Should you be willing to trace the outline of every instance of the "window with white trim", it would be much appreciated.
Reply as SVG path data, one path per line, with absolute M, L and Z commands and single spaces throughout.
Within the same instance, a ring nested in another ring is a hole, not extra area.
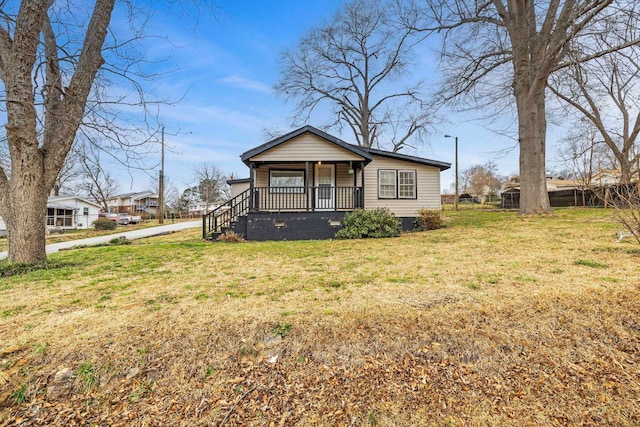
M 405 199 L 416 199 L 416 170 L 398 170 L 398 198 Z
M 379 185 L 378 194 L 378 198 L 385 198 L 392 199 L 396 198 L 396 170 L 378 170 L 378 187 Z
M 417 189 L 416 170 L 386 170 L 380 169 L 378 172 L 378 197 L 381 199 L 417 199 Z

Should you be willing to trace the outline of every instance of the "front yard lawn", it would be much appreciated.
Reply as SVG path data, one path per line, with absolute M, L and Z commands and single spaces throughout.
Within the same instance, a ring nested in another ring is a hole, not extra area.
M 512 212 L 446 211 L 445 229 L 376 240 L 224 243 L 201 242 L 199 229 L 138 241 L 126 246 L 86 248 L 51 255 L 52 268 L 0 278 L 0 425 L 301 425 L 439 426 L 514 425 L 640 425 L 640 247 L 630 241 L 617 243 L 610 212 L 603 209 L 559 209 L 550 217 L 521 217 Z

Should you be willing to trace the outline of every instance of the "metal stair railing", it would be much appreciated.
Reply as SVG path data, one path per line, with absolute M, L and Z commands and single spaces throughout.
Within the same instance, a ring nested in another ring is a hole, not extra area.
M 251 193 L 251 189 L 247 189 L 242 193 L 231 199 L 210 212 L 203 214 L 203 239 L 212 239 L 216 233 L 221 233 L 224 227 L 228 227 L 240 217 L 245 215 L 249 212 Z

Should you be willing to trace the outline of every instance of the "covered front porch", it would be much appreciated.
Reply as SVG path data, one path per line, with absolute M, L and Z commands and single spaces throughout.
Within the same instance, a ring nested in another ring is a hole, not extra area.
M 250 179 L 237 181 L 243 188 L 232 188 L 232 194 L 237 194 L 231 200 L 203 216 L 203 238 L 212 238 L 228 229 L 244 235 L 259 234 L 261 239 L 278 239 L 278 235 L 321 236 L 332 236 L 336 227 L 340 227 L 345 213 L 358 208 L 364 208 L 364 194 L 363 179 L 364 163 L 351 160 L 340 161 L 286 162 L 250 162 Z
M 203 237 L 214 237 L 230 227 L 233 231 L 251 229 L 250 223 L 270 224 L 277 229 L 290 230 L 293 222 L 303 224 L 318 219 L 318 223 L 331 222 L 333 227 L 340 225 L 345 212 L 364 207 L 364 168 L 373 158 L 368 152 L 309 126 L 300 129 L 251 149 L 240 156 L 249 169 L 249 178 L 229 181 L 233 198 L 217 209 L 203 216 Z M 314 238 L 315 234 L 309 234 L 306 238 Z
M 364 166 L 363 162 L 356 162 L 352 161 L 312 162 L 307 161 L 298 163 L 251 162 L 250 167 L 249 190 L 249 212 L 302 212 L 325 211 L 348 211 L 364 207 L 363 186 L 362 187 Z

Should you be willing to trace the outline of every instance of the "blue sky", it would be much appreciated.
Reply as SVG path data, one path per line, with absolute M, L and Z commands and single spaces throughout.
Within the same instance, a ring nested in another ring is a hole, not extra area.
M 235 178 L 248 176 L 248 168 L 238 159 L 241 153 L 265 141 L 264 129 L 292 130 L 291 121 L 293 106 L 272 94 L 272 88 L 280 78 L 276 59 L 283 50 L 294 45 L 306 31 L 329 20 L 343 0 L 228 0 L 213 15 L 203 9 L 197 21 L 177 10 L 157 9 L 151 21 L 150 33 L 163 35 L 167 40 L 158 39 L 150 45 L 151 53 L 159 57 L 170 55 L 170 60 L 159 67 L 176 70 L 157 79 L 153 89 L 156 94 L 171 99 L 182 99 L 177 104 L 162 106 L 159 111 L 166 130 L 166 145 L 165 176 L 181 190 L 194 181 L 193 170 L 198 163 L 211 162 Z M 505 153 L 501 151 L 513 146 L 514 140 L 489 130 L 468 114 L 447 113 L 448 122 L 442 125 L 417 149 L 402 152 L 447 162 L 454 163 L 454 140 L 442 136 L 448 134 L 459 136 L 459 170 L 490 161 L 497 163 L 501 175 L 518 173 L 518 149 Z M 118 174 L 124 191 L 142 190 L 149 186 L 149 177 L 133 170 L 130 175 L 123 171 Z M 436 57 L 426 48 L 416 59 L 418 78 L 430 80 L 429 69 Z M 442 174 L 442 190 L 450 190 L 454 177 L 453 167 Z M 328 120 L 319 113 L 309 124 L 319 126 Z M 334 133 L 348 142 L 355 142 L 349 133 L 341 134 Z

